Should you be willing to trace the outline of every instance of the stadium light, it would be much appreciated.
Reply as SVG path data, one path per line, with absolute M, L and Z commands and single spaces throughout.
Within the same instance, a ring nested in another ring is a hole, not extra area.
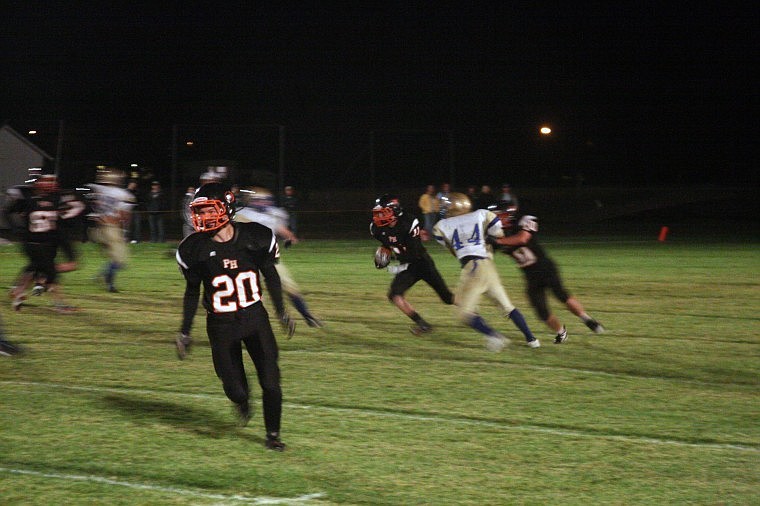
M 552 129 L 550 127 L 546 126 L 542 126 L 539 131 L 540 131 L 540 134 L 546 136 L 550 135 L 552 133 Z

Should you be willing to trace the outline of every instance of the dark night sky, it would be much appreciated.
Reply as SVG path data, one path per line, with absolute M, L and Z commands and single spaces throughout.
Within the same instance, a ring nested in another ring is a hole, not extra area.
M 455 131 L 457 167 L 482 179 L 501 180 L 505 164 L 515 167 L 514 178 L 526 185 L 535 174 L 536 127 L 546 121 L 556 129 L 554 156 L 563 170 L 581 166 L 600 177 L 617 171 L 623 180 L 649 182 L 660 176 L 667 182 L 720 181 L 756 183 L 758 83 L 751 75 L 758 62 L 756 9 L 688 4 L 688 8 L 665 7 L 644 2 L 631 9 L 603 1 L 584 8 L 572 2 L 534 2 L 518 8 L 509 2 L 438 3 L 382 2 L 351 7 L 299 6 L 285 2 L 252 2 L 242 8 L 225 3 L 201 7 L 185 2 L 157 6 L 81 7 L 27 4 L 3 9 L 0 117 L 14 123 L 64 119 L 72 136 L 86 137 L 86 129 L 107 137 L 168 136 L 173 123 L 232 124 L 284 124 L 287 128 L 289 173 L 313 183 L 318 173 L 338 174 L 362 165 L 370 130 Z M 420 177 L 440 181 L 446 177 L 423 167 L 429 160 L 420 159 Z M 445 142 L 416 139 L 434 152 L 446 151 Z M 382 141 L 392 145 L 391 134 Z

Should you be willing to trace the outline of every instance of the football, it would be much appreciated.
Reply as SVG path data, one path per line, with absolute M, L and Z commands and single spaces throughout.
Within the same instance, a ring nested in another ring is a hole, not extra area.
M 392 251 L 388 248 L 383 246 L 377 247 L 374 257 L 374 261 L 376 269 L 381 269 L 387 267 L 392 257 Z

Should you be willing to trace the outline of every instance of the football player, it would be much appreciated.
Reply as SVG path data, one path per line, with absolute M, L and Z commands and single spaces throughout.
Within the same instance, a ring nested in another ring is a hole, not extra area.
M 96 177 L 96 183 L 88 185 L 93 192 L 88 195 L 92 200 L 93 213 L 89 216 L 95 223 L 95 227 L 89 230 L 90 238 L 93 242 L 99 244 L 106 253 L 108 260 L 99 277 L 104 280 L 108 291 L 114 293 L 118 291 L 115 286 L 116 273 L 125 266 L 128 256 L 128 250 L 124 231 L 128 226 L 131 220 L 131 212 L 136 203 L 134 195 L 124 187 L 125 174 L 122 170 L 111 168 L 98 170 Z
M 9 221 L 16 223 L 21 234 L 24 253 L 29 260 L 11 292 L 13 310 L 20 310 L 26 298 L 25 291 L 35 279 L 38 284 L 34 293 L 38 295 L 45 291 L 49 292 L 53 297 L 55 311 L 62 313 L 70 313 L 76 309 L 64 302 L 61 287 L 58 281 L 59 272 L 72 270 L 75 266 L 74 253 L 67 235 L 67 229 L 61 226 L 63 222 L 74 218 L 84 210 L 84 203 L 71 197 L 68 193 L 62 195 L 55 175 L 46 174 L 38 176 L 31 185 L 25 188 L 15 187 L 8 191 L 9 201 L 6 205 L 6 213 L 12 217 Z M 59 247 L 63 248 L 69 258 L 69 262 L 56 266 L 55 260 Z
M 240 222 L 252 222 L 259 223 L 273 230 L 278 238 L 283 239 L 286 247 L 298 243 L 298 239 L 288 226 L 288 213 L 283 209 L 275 206 L 273 194 L 268 190 L 261 187 L 252 187 L 239 190 L 240 205 L 236 210 L 233 221 Z M 323 326 L 322 322 L 311 313 L 305 300 L 298 286 L 285 265 L 279 260 L 275 265 L 281 280 L 283 290 L 293 305 L 305 320 L 308 326 L 318 328 Z
M 295 330 L 295 324 L 284 309 L 280 279 L 275 266 L 279 253 L 277 240 L 272 230 L 258 223 L 234 223 L 234 196 L 224 184 L 208 183 L 198 189 L 191 204 L 195 232 L 183 240 L 178 246 L 176 258 L 186 282 L 183 303 L 183 316 L 179 335 L 176 340 L 178 358 L 184 359 L 192 343 L 190 334 L 200 295 L 200 286 L 203 285 L 203 305 L 207 313 L 206 326 L 216 375 L 221 379 L 226 396 L 234 403 L 242 423 L 246 425 L 250 418 L 249 387 L 242 357 L 243 343 L 255 366 L 262 392 L 264 422 L 266 430 L 266 448 L 281 452 L 286 448 L 280 439 L 282 399 L 278 361 L 278 347 L 262 297 L 260 277 L 264 275 L 269 297 L 273 304 L 279 320 L 290 338 Z
M 525 215 L 518 219 L 518 207 L 510 201 L 503 200 L 491 207 L 496 213 L 507 236 L 497 239 L 496 243 L 502 252 L 511 256 L 525 275 L 527 295 L 539 318 L 556 333 L 555 343 L 559 344 L 567 341 L 567 329 L 549 309 L 545 290 L 550 289 L 556 298 L 564 304 L 570 312 L 580 318 L 590 330 L 596 333 L 602 333 L 606 330 L 600 323 L 586 313 L 582 304 L 565 289 L 556 264 L 547 254 L 537 240 L 538 220 L 535 216 Z
M 471 211 L 472 204 L 466 195 L 454 192 L 447 197 L 445 218 L 434 225 L 433 234 L 436 241 L 447 247 L 460 262 L 462 269 L 456 295 L 456 299 L 462 321 L 485 336 L 486 346 L 490 351 L 499 351 L 510 341 L 490 326 L 485 321 L 477 312 L 478 301 L 482 295 L 487 295 L 503 309 L 505 315 L 515 324 L 525 337 L 527 344 L 532 348 L 538 348 L 540 343 L 531 332 L 522 314 L 511 302 L 500 280 L 487 244 L 487 237 L 502 237 L 503 233 L 499 219 L 493 212 L 482 209 Z
M 415 323 L 411 330 L 416 335 L 432 331 L 432 326 L 420 316 L 404 295 L 418 281 L 423 280 L 431 286 L 445 304 L 453 304 L 454 297 L 436 267 L 433 260 L 423 245 L 421 238 L 421 229 L 418 219 L 404 212 L 397 196 L 386 194 L 377 199 L 372 210 L 373 220 L 370 226 L 370 234 L 385 247 L 391 250 L 394 256 L 401 264 L 388 269 L 396 273 L 387 296 L 392 303 Z M 377 256 L 375 267 L 384 269 L 387 265 L 377 264 Z

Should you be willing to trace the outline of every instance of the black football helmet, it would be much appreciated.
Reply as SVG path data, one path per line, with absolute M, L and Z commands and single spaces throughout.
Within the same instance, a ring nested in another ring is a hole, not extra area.
M 511 228 L 516 220 L 518 213 L 518 206 L 509 200 L 500 200 L 495 204 L 488 206 L 488 210 L 494 212 L 499 218 L 502 224 L 502 228 Z
M 213 182 L 202 185 L 195 193 L 194 197 L 189 206 L 191 213 L 193 225 L 196 231 L 203 232 L 216 231 L 231 221 L 234 215 L 235 211 L 233 204 L 235 200 L 234 194 L 230 192 L 227 186 L 217 182 Z
M 375 200 L 375 205 L 372 210 L 373 214 L 373 221 L 376 226 L 381 227 L 390 226 L 394 225 L 399 216 L 403 216 L 403 209 L 400 204 L 399 199 L 396 195 L 385 194 Z

